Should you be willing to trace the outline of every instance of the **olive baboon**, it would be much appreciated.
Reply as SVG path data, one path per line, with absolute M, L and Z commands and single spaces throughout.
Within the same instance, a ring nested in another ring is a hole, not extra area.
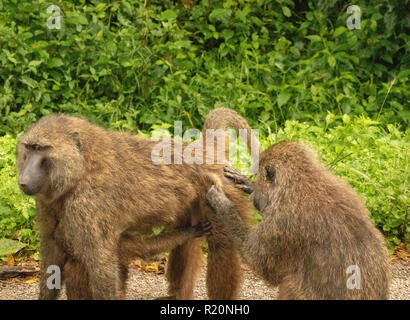
M 99 299 L 114 299 L 119 297 L 120 290 L 124 288 L 127 268 L 124 264 L 128 257 L 121 257 L 121 253 L 129 251 L 122 244 L 131 233 L 150 234 L 152 228 L 164 226 L 172 230 L 197 224 L 204 217 L 209 215 L 210 209 L 205 200 L 206 191 L 213 183 L 213 176 L 219 176 L 222 182 L 227 182 L 221 187 L 235 205 L 244 221 L 249 217 L 252 210 L 246 195 L 231 184 L 223 175 L 223 165 L 154 164 L 150 154 L 157 142 L 137 138 L 126 133 L 110 132 L 83 119 L 61 115 L 52 115 L 39 119 L 20 139 L 17 152 L 20 188 L 27 194 L 35 196 L 37 209 L 36 220 L 40 233 L 41 272 L 40 289 L 40 299 L 55 299 L 58 293 L 46 287 L 47 266 L 58 265 L 63 271 L 70 296 Z M 207 238 L 209 248 L 207 286 L 210 299 L 232 299 L 236 297 L 240 282 L 239 257 L 230 236 L 214 222 L 212 234 Z M 191 299 L 193 294 L 193 286 L 202 260 L 201 239 L 197 238 L 185 242 L 172 250 L 168 261 L 167 272 L 170 298 Z M 182 151 L 172 149 L 174 159 Z M 66 270 L 62 268 L 67 261 Z
M 212 187 L 207 195 L 207 199 L 226 229 L 234 238 L 235 243 L 245 261 L 270 284 L 275 286 L 279 285 L 279 299 L 388 299 L 390 274 L 387 258 L 387 252 L 382 235 L 372 224 L 367 210 L 351 186 L 334 175 L 319 161 L 313 151 L 300 143 L 290 142 L 281 142 L 272 146 L 261 154 L 259 171 L 253 183 L 232 169 L 226 168 L 226 176 L 234 180 L 241 189 L 253 192 L 254 204 L 261 211 L 263 218 L 262 222 L 250 231 L 240 220 L 234 207 L 222 192 Z M 353 277 L 349 287 L 349 272 Z

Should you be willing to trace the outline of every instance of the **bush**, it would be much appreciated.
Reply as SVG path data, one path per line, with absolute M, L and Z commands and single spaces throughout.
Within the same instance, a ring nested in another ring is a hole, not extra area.
M 31 251 L 37 249 L 38 240 L 33 229 L 33 224 L 35 213 L 35 202 L 33 198 L 24 195 L 19 189 L 17 181 L 15 165 L 15 160 L 16 140 L 9 135 L 0 137 L 0 238 L 16 239 L 23 243 L 28 245 L 25 249 Z
M 0 6 L 0 117 L 5 126 L 0 126 L 0 134 L 21 132 L 25 127 L 43 115 L 53 112 L 81 114 L 100 123 L 109 123 L 115 128 L 132 130 L 149 128 L 152 124 L 169 123 L 177 119 L 183 119 L 185 123 L 198 127 L 207 112 L 218 105 L 240 110 L 255 127 L 261 121 L 270 126 L 281 125 L 288 119 L 320 119 L 330 111 L 338 115 L 347 114 L 368 115 L 390 123 L 398 123 L 407 127 L 410 117 L 409 109 L 405 107 L 409 99 L 409 37 L 404 30 L 408 24 L 408 13 L 405 2 L 394 0 L 357 1 L 362 13 L 360 30 L 347 30 L 346 25 L 348 4 L 342 1 L 290 1 L 251 0 L 227 1 L 205 0 L 188 9 L 169 1 L 147 1 L 140 0 L 76 2 L 60 1 L 63 25 L 62 30 L 49 30 L 45 24 L 50 16 L 46 11 L 51 2 L 5 0 Z

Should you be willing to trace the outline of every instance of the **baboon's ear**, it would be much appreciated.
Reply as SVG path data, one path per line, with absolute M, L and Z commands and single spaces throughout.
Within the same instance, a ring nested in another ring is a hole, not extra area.
M 81 152 L 82 148 L 82 145 L 79 133 L 77 132 L 75 132 L 71 134 L 72 137 L 75 142 L 76 145 Z
M 274 166 L 272 165 L 268 165 L 265 167 L 265 171 L 267 179 L 267 180 L 272 181 L 274 181 L 276 176 L 276 170 Z

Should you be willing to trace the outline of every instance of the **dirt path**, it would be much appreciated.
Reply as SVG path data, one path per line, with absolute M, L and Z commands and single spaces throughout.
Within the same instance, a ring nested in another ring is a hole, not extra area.
M 127 299 L 133 299 L 137 300 L 146 299 L 154 299 L 167 294 L 167 284 L 164 275 L 153 273 L 145 272 L 132 268 L 130 274 L 130 278 L 128 284 Z M 10 300 L 37 299 L 38 291 L 38 282 L 29 283 L 25 280 L 17 279 L 10 279 L 12 280 L 0 281 L 0 299 Z M 390 292 L 390 298 L 394 300 L 402 299 L 406 300 L 410 300 L 410 263 L 401 261 L 392 261 L 392 282 Z M 277 288 L 270 288 L 259 278 L 249 271 L 245 271 L 245 279 L 241 294 L 241 299 L 266 299 L 264 300 L 276 299 L 277 295 Z M 206 299 L 205 274 L 205 270 L 203 270 L 200 276 L 195 289 L 195 299 Z M 65 299 L 64 292 L 61 298 Z

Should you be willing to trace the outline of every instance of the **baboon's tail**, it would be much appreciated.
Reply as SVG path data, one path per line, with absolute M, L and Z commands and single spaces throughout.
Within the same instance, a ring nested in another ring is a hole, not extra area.
M 258 139 L 252 131 L 247 121 L 233 109 L 225 108 L 218 108 L 210 111 L 206 117 L 202 132 L 204 141 L 204 145 L 206 148 L 206 130 L 212 129 L 213 130 L 221 129 L 224 130 L 231 128 L 238 130 L 242 129 L 246 130 L 246 141 L 249 153 L 251 154 L 252 160 L 252 166 L 257 165 L 259 158 L 259 148 L 260 148 Z M 229 159 L 229 153 L 227 141 L 227 137 L 225 140 L 225 160 Z M 217 146 L 214 142 L 214 153 L 216 157 L 216 152 Z

